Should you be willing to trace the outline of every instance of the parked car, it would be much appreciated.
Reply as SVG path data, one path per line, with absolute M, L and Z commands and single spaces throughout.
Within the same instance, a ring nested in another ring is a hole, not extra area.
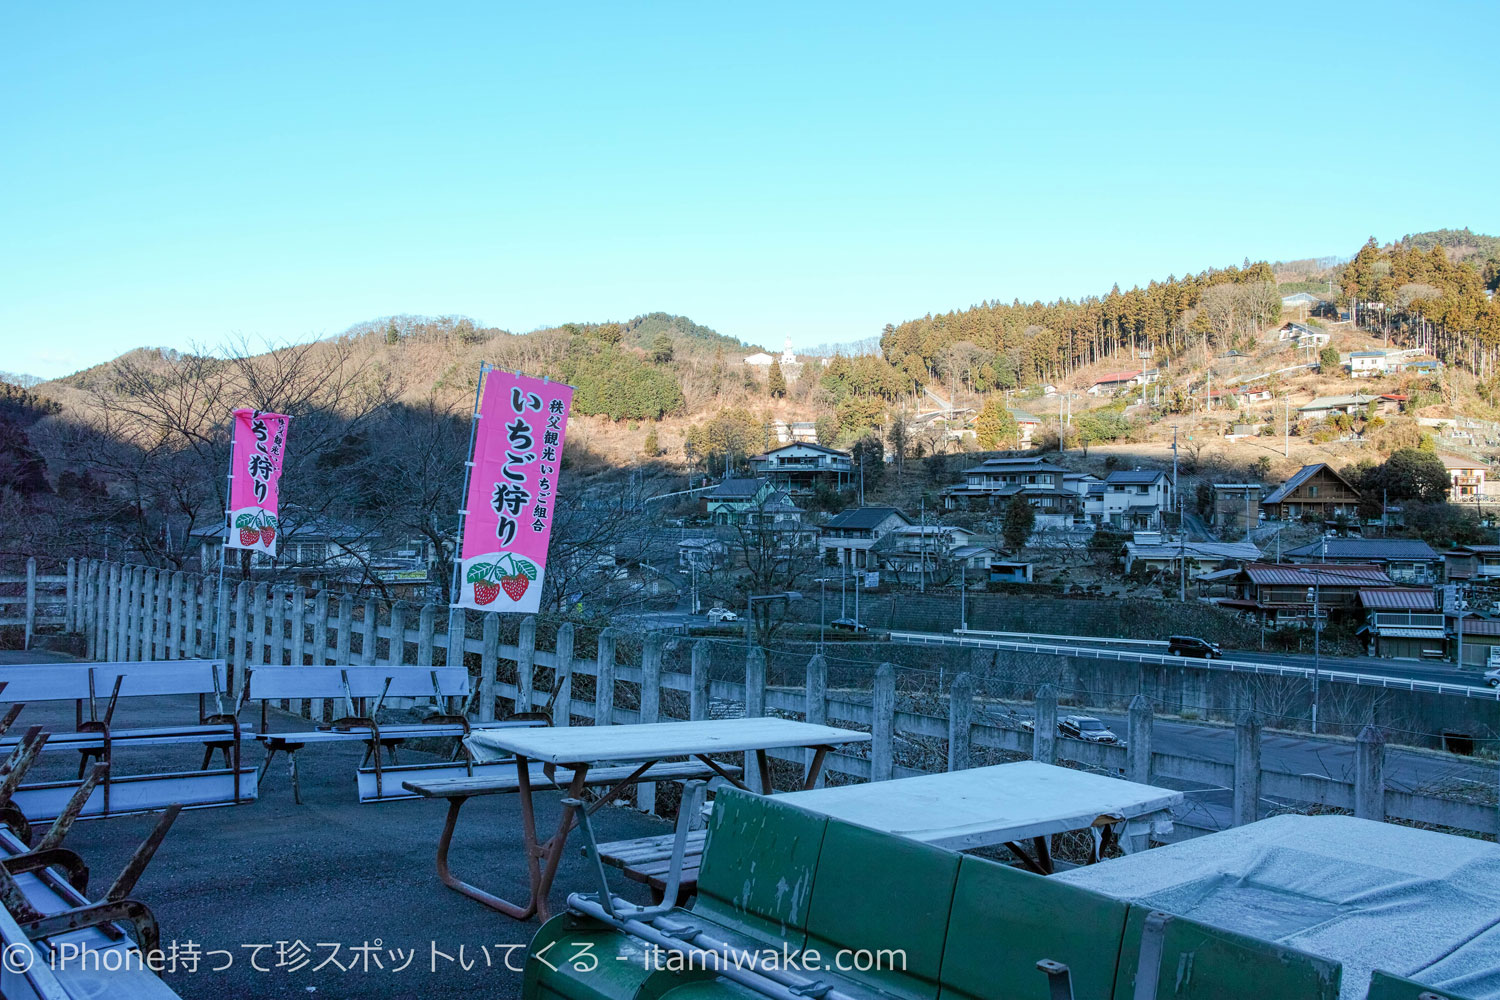
M 716 624 L 739 621 L 740 619 L 736 612 L 722 607 L 716 607 L 710 609 L 706 614 L 709 624 Z
M 1484 675 L 1485 682 L 1490 686 L 1500 688 L 1500 668 L 1494 668 L 1486 671 Z
M 1196 637 L 1181 635 L 1174 635 L 1169 637 L 1168 651 L 1171 656 L 1189 656 L 1201 658 L 1222 658 L 1224 654 L 1219 645 Z
M 1080 715 L 1069 715 L 1059 719 L 1057 726 L 1060 735 L 1095 743 L 1119 743 L 1118 736 L 1098 719 L 1093 717 Z
M 835 629 L 859 633 L 868 632 L 868 626 L 852 618 L 844 618 L 836 619 L 829 623 L 829 626 Z

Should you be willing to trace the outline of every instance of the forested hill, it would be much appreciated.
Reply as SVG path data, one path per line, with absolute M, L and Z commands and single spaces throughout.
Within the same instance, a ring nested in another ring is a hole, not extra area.
M 1276 265 L 1260 262 L 1157 281 L 1122 292 L 1117 284 L 1106 295 L 1048 302 L 991 302 L 886 326 L 881 342 L 884 358 L 917 380 L 958 377 L 981 391 L 1062 379 L 1081 367 L 1113 357 L 1135 359 L 1149 351 L 1153 365 L 1173 359 L 1188 349 L 1205 346 L 1218 352 L 1242 346 L 1280 318 L 1280 296 L 1296 290 L 1323 292 L 1325 280 L 1333 285 L 1332 306 L 1383 304 L 1369 316 L 1359 315 L 1362 326 L 1378 320 L 1386 336 L 1434 351 L 1439 357 L 1489 377 L 1500 354 L 1500 305 L 1491 294 L 1500 288 L 1500 238 L 1446 228 L 1411 235 L 1382 246 L 1372 239 L 1341 267 L 1327 257 Z M 1290 284 L 1277 283 L 1277 272 L 1297 280 Z
M 985 302 L 968 309 L 929 316 L 886 327 L 881 343 L 886 358 L 918 379 L 945 375 L 945 368 L 966 363 L 973 371 L 968 377 L 980 391 L 1061 379 L 1074 370 L 1124 351 L 1153 350 L 1154 356 L 1169 357 L 1207 338 L 1226 350 L 1278 318 L 1281 298 L 1268 262 L 1243 265 L 1158 281 L 1122 292 L 1117 285 L 1104 296 L 1048 302 Z M 966 362 L 954 360 L 955 353 L 972 358 Z

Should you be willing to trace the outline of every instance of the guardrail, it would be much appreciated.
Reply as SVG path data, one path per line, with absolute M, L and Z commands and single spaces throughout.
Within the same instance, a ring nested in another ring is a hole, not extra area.
M 1041 633 L 1015 632 L 969 629 L 954 629 L 954 634 L 960 636 L 988 636 L 1024 639 L 1061 640 L 1078 640 L 1078 636 L 1058 635 Z M 1132 645 L 1162 647 L 1169 647 L 1169 642 L 1162 640 L 1148 640 L 1101 637 L 1090 637 L 1088 642 L 1106 645 Z
M 1244 661 L 1195 659 L 1192 665 L 1231 672 L 1266 674 L 1311 679 L 1316 671 L 1320 679 L 1399 690 L 1444 694 L 1500 702 L 1500 689 L 1371 675 L 1331 669 L 1318 669 Z M 1162 665 L 1184 665 L 1183 658 L 1097 647 L 1042 644 L 925 633 L 892 631 L 890 635 L 891 641 L 904 644 L 966 646 L 1081 658 L 1105 659 Z

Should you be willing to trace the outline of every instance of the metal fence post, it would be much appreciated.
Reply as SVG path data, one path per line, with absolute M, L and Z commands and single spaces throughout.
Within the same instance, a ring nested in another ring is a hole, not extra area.
M 1049 764 L 1055 764 L 1057 757 L 1057 703 L 1058 699 L 1056 690 L 1051 684 L 1044 684 L 1037 690 L 1035 703 L 1033 749 L 1032 759 Z
M 971 735 L 974 687 L 972 677 L 967 673 L 960 673 L 953 681 L 950 688 L 948 730 L 948 771 L 967 770 L 971 766 Z
M 1235 728 L 1234 784 L 1233 795 L 1233 825 L 1238 826 L 1254 822 L 1259 818 L 1261 758 L 1261 722 L 1254 713 L 1244 712 L 1237 721 Z
M 1382 732 L 1371 725 L 1366 725 L 1356 737 L 1356 752 L 1354 810 L 1356 817 L 1376 821 L 1384 821 L 1386 817 L 1384 799 L 1385 786 L 1384 775 L 1385 742 Z
M 870 753 L 871 767 L 871 781 L 891 780 L 893 773 L 894 716 L 895 712 L 895 666 L 888 662 L 883 662 L 878 666 L 874 676 L 872 699 L 872 737 Z
M 1128 709 L 1126 763 L 1126 780 L 1149 785 L 1154 723 L 1154 715 L 1151 703 L 1144 694 L 1136 694 L 1130 702 Z

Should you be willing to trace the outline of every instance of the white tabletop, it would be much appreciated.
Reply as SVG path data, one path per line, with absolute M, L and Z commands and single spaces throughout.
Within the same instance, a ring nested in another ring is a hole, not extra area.
M 466 741 L 478 759 L 494 759 L 497 751 L 509 752 L 538 761 L 559 764 L 605 761 L 644 761 L 683 756 L 793 747 L 810 747 L 865 741 L 871 738 L 868 733 L 777 718 L 749 718 L 625 725 L 475 731 Z
M 1125 822 L 1149 817 L 1169 829 L 1170 808 L 1184 798 L 1180 792 L 1037 762 L 1027 761 L 942 773 L 779 794 L 778 801 L 860 825 L 951 849 L 962 850 L 1089 828 L 1102 816 Z

